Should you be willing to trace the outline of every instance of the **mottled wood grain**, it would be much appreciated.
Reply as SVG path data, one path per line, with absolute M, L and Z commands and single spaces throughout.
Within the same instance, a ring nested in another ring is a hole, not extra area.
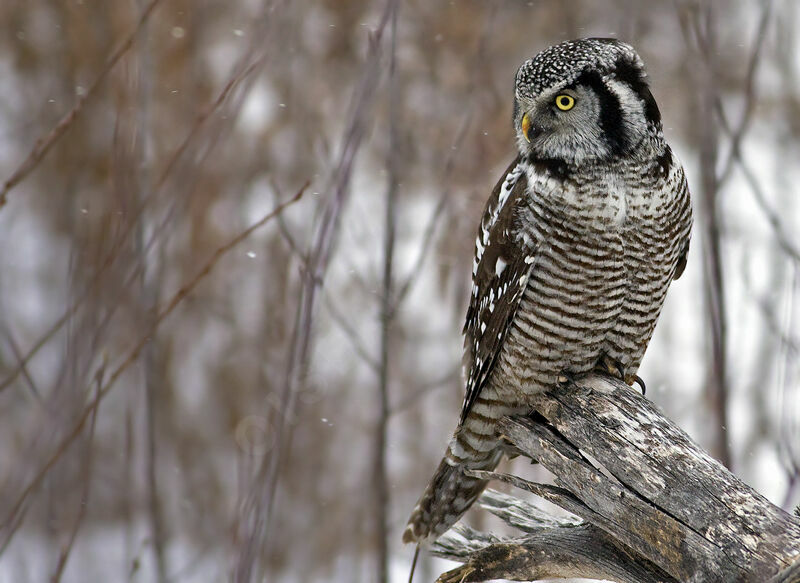
M 615 379 L 591 375 L 570 386 L 539 395 L 535 401 L 535 414 L 524 418 L 505 418 L 500 427 L 511 448 L 543 464 L 554 476 L 555 485 L 537 484 L 512 476 L 488 472 L 475 472 L 482 477 L 504 481 L 560 506 L 580 518 L 564 522 L 546 515 L 519 499 L 487 491 L 480 504 L 524 532 L 522 536 L 508 540 L 479 534 L 469 529 L 446 535 L 433 548 L 434 553 L 464 561 L 464 566 L 444 574 L 439 581 L 535 580 L 543 578 L 580 577 L 607 579 L 626 583 L 659 581 L 716 582 L 779 582 L 798 581 L 795 567 L 800 558 L 800 520 L 769 502 L 708 455 L 647 399 Z M 470 550 L 458 557 L 458 536 Z

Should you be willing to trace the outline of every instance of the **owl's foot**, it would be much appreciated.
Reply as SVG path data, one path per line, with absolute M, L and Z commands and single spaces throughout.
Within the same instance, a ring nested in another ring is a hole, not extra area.
M 604 353 L 595 365 L 594 372 L 604 373 L 624 381 L 626 383 L 626 379 L 623 365 L 619 360 L 613 359 Z
M 559 374 L 557 378 L 557 385 L 561 388 L 565 388 L 571 384 L 575 384 L 575 376 L 571 373 L 563 369 Z
M 594 372 L 606 374 L 618 378 L 627 384 L 632 386 L 635 382 L 641 389 L 642 395 L 646 394 L 646 385 L 642 378 L 637 375 L 626 375 L 624 371 L 624 367 L 620 361 L 611 358 L 604 353 L 595 366 Z

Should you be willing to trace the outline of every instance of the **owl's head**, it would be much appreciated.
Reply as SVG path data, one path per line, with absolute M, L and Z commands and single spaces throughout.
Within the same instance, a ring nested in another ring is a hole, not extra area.
M 533 159 L 549 159 L 578 164 L 628 155 L 647 139 L 661 139 L 661 119 L 657 105 L 649 89 L 643 62 L 632 47 L 615 39 L 588 38 L 560 43 L 545 50 L 523 64 L 518 70 L 515 81 L 514 124 L 520 153 Z

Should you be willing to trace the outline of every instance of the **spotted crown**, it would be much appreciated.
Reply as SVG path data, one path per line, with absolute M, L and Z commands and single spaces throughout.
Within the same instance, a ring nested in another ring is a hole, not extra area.
M 634 49 L 629 45 L 616 39 L 602 38 L 587 38 L 563 42 L 550 47 L 523 63 L 516 75 L 515 85 L 517 94 L 521 97 L 534 97 L 547 88 L 571 85 L 584 71 L 593 70 L 603 75 L 617 69 L 621 62 L 638 71 L 643 79 L 645 75 L 643 63 Z

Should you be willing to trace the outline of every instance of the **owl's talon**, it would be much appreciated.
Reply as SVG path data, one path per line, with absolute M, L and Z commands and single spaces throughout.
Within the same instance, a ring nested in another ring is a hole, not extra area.
M 636 375 L 635 376 L 633 382 L 639 385 L 641 389 L 641 394 L 644 396 L 646 392 L 646 385 L 642 378 L 640 376 Z
M 620 360 L 610 358 L 607 354 L 603 354 L 595 366 L 595 372 L 604 373 L 619 379 L 625 381 L 624 367 Z
M 559 387 L 564 388 L 570 384 L 573 384 L 575 380 L 573 375 L 566 371 L 562 371 L 557 378 L 557 383 Z

